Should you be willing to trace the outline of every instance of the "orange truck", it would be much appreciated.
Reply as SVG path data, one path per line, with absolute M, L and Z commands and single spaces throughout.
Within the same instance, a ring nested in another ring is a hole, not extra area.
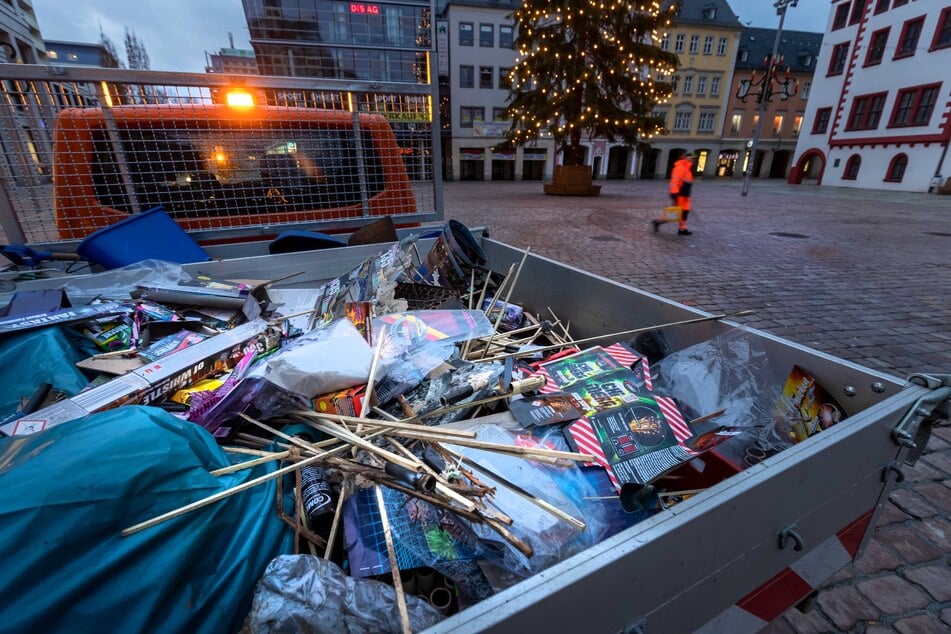
M 394 133 L 383 115 L 295 107 L 211 104 L 160 104 L 62 110 L 58 115 L 54 135 L 53 197 L 56 227 L 61 240 L 81 239 L 96 230 L 160 205 L 186 230 L 213 230 L 225 228 L 284 225 L 414 214 L 417 206 Z

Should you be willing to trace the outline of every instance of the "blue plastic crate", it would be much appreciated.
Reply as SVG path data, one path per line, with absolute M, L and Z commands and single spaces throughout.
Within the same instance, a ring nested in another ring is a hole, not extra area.
M 117 268 L 148 259 L 155 259 L 181 264 L 208 261 L 211 257 L 159 206 L 98 230 L 86 237 L 77 248 L 77 253 L 83 258 L 109 269 Z

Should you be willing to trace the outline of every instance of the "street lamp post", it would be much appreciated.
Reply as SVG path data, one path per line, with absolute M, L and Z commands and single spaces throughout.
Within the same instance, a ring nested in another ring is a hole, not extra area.
M 755 162 L 755 152 L 762 131 L 767 107 L 774 94 L 772 84 L 776 81 L 774 75 L 783 61 L 778 56 L 778 52 L 785 15 L 787 8 L 797 6 L 799 0 L 775 0 L 774 5 L 780 18 L 775 38 L 771 56 L 766 65 L 766 75 L 757 83 L 754 70 L 749 80 L 742 80 L 736 96 L 745 102 L 747 96 L 754 93 L 759 104 L 757 124 L 750 145 L 741 193 L 744 197 L 748 195 L 751 177 Z M 782 82 L 777 82 L 782 86 L 781 99 L 785 100 L 795 94 L 795 80 L 788 77 Z M 755 87 L 759 87 L 759 91 L 753 91 Z

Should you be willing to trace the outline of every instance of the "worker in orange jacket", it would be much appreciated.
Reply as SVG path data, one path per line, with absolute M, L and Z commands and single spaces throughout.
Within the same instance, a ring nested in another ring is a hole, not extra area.
M 693 173 L 694 160 L 697 153 L 689 151 L 673 164 L 669 190 L 672 204 L 681 208 L 678 225 L 678 235 L 689 235 L 693 233 L 687 229 L 687 219 L 690 209 L 690 194 L 694 178 Z M 660 225 L 668 220 L 654 220 L 652 223 L 654 232 L 658 231 Z

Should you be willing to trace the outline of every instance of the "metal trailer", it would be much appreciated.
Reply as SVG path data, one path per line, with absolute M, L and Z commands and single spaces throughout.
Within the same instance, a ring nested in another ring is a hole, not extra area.
M 859 553 L 894 482 L 925 446 L 932 418 L 946 414 L 949 378 L 915 377 L 908 383 L 758 331 L 750 331 L 764 343 L 774 368 L 804 367 L 843 404 L 850 415 L 845 421 L 441 623 L 433 631 L 524 631 L 555 627 L 566 631 L 649 632 L 753 632 L 801 601 Z M 418 212 L 403 219 L 424 222 L 442 218 L 439 111 L 432 106 L 434 86 L 286 78 L 261 78 L 11 65 L 0 65 L 0 140 L 5 149 L 0 160 L 0 226 L 8 241 L 65 251 L 76 247 L 55 232 L 53 206 L 71 198 L 54 196 L 52 174 L 59 163 L 76 159 L 53 145 L 49 132 L 60 110 L 133 104 L 211 104 L 237 79 L 272 105 L 339 109 L 352 113 L 382 113 L 400 133 L 402 147 L 426 165 L 410 171 Z M 591 336 L 707 315 L 687 307 L 537 256 L 528 257 L 513 300 L 539 313 L 551 308 L 570 322 L 577 337 Z M 217 261 L 185 267 L 224 277 L 275 279 L 304 270 L 285 285 L 308 289 L 348 271 L 379 249 L 367 246 L 269 256 L 264 242 L 209 246 L 209 240 L 258 240 L 286 229 L 351 230 L 376 218 L 367 212 L 360 219 L 336 216 L 299 227 L 268 219 L 260 225 L 223 229 L 216 222 L 191 233 Z M 669 329 L 668 339 L 674 349 L 681 349 L 743 325 L 712 321 Z M 523 256 L 523 251 L 481 236 L 492 269 L 502 274 Z M 18 282 L 17 290 L 55 286 L 59 281 Z M 113 166 L 122 177 L 125 163 L 119 158 Z M 120 157 L 125 148 L 112 140 Z
M 773 368 L 805 367 L 851 414 L 844 421 L 575 556 L 568 559 L 440 623 L 432 632 L 517 632 L 545 630 L 615 632 L 754 632 L 812 595 L 817 588 L 860 553 L 894 482 L 902 480 L 902 465 L 913 464 L 926 445 L 933 420 L 947 417 L 951 385 L 947 377 L 914 376 L 908 383 L 731 321 L 709 321 L 668 329 L 665 336 L 675 351 L 735 329 L 744 329 L 763 342 Z M 512 299 L 538 313 L 550 308 L 570 322 L 578 338 L 710 315 L 703 312 L 542 257 L 529 255 Z M 208 249 L 215 256 L 225 259 L 185 267 L 225 277 L 274 279 L 304 270 L 287 285 L 306 288 L 344 273 L 378 250 L 374 245 L 279 255 L 245 256 L 260 248 L 248 243 Z M 504 274 L 525 252 L 477 233 L 493 270 Z

